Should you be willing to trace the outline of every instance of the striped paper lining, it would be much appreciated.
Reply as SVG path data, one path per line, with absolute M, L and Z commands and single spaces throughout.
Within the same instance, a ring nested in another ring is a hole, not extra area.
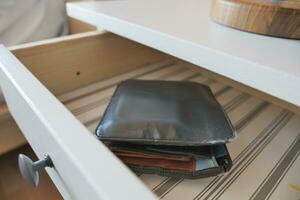
M 158 196 L 162 199 L 170 200 L 174 199 L 197 200 L 204 199 L 208 200 L 217 199 L 226 199 L 230 200 L 239 199 L 251 199 L 255 200 L 266 199 L 279 199 L 300 200 L 300 194 L 300 117 L 288 111 L 257 98 L 215 81 L 193 71 L 179 64 L 170 61 L 166 61 L 158 63 L 151 64 L 118 76 L 92 84 L 62 95 L 58 97 L 74 115 L 93 133 L 118 83 L 127 79 L 167 80 L 186 81 L 193 81 L 208 85 L 211 89 L 219 102 L 223 107 L 237 130 L 238 136 L 236 140 L 228 144 L 228 149 L 231 155 L 233 162 L 233 167 L 229 172 L 215 177 L 194 180 L 164 177 L 146 174 L 139 174 L 140 179 Z

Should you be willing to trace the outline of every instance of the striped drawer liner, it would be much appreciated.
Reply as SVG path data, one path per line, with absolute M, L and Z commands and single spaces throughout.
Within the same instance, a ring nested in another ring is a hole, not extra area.
M 202 199 L 226 199 L 230 200 L 239 199 L 253 199 L 257 200 L 264 199 L 279 199 L 300 200 L 300 117 L 288 111 L 245 93 L 239 91 L 201 75 L 180 64 L 168 60 L 157 63 L 147 65 L 121 75 L 86 86 L 64 94 L 58 97 L 75 116 L 92 132 L 93 132 L 101 117 L 118 83 L 123 80 L 130 79 L 164 80 L 193 81 L 208 85 L 212 90 L 218 100 L 228 114 L 238 133 L 237 139 L 227 145 L 233 160 L 233 167 L 228 173 L 213 177 L 203 179 L 193 180 L 174 178 L 162 177 L 155 175 L 139 174 L 140 179 L 158 196 L 162 199 L 170 200 L 173 199 L 195 200 Z

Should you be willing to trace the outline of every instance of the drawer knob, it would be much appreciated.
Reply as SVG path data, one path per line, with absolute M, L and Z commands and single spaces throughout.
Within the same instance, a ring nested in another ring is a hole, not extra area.
M 18 162 L 19 168 L 23 178 L 32 185 L 32 186 L 37 187 L 39 182 L 39 176 L 38 171 L 43 169 L 46 167 L 53 167 L 53 164 L 51 159 L 49 155 L 45 155 L 45 157 L 44 159 L 33 162 L 30 158 L 23 154 L 19 154 L 18 158 Z

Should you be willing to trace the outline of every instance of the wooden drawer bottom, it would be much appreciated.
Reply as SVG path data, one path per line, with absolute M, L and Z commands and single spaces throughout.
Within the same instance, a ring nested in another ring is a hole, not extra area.
M 232 170 L 225 174 L 217 177 L 195 180 L 186 180 L 178 178 L 169 178 L 153 175 L 139 174 L 140 179 L 156 194 L 163 199 L 196 199 L 209 198 L 234 199 L 237 197 L 240 199 L 249 199 L 251 196 L 255 199 L 262 199 L 269 197 L 272 199 L 293 199 L 299 197 L 299 185 L 300 176 L 297 170 L 300 168 L 300 136 L 299 132 L 300 128 L 300 117 L 291 112 L 245 93 L 239 91 L 193 71 L 185 66 L 170 60 L 144 66 L 115 77 L 94 83 L 94 84 L 74 90 L 58 97 L 75 116 L 93 133 L 118 83 L 123 80 L 128 79 L 140 79 L 186 81 L 192 81 L 201 83 L 207 85 L 211 88 L 217 99 L 229 116 L 237 130 L 238 134 L 238 138 L 228 145 L 228 147 L 234 163 Z

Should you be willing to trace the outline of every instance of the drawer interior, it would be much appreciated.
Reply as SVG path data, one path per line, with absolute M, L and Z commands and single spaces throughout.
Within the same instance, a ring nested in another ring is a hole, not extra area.
M 291 199 L 296 198 L 299 193 L 300 176 L 297 170 L 300 166 L 300 117 L 293 112 L 245 92 L 242 87 L 233 87 L 225 81 L 220 81 L 204 71 L 195 70 L 190 64 L 180 61 L 164 54 L 112 34 L 111 33 L 101 34 L 94 32 L 78 37 L 70 37 L 31 46 L 25 46 L 11 49 L 14 54 L 38 77 L 77 118 L 89 129 L 92 134 L 104 111 L 118 83 L 123 80 L 130 79 L 165 80 L 190 81 L 198 82 L 209 86 L 224 109 L 228 114 L 238 133 L 238 138 L 227 146 L 233 159 L 233 167 L 231 171 L 217 177 L 193 180 L 163 177 L 154 175 L 138 174 L 141 180 L 156 194 L 161 198 L 168 199 L 192 199 L 213 198 L 232 199 L 238 195 L 242 200 L 251 197 L 261 199 L 268 196 L 274 199 L 286 198 Z M 11 119 L 5 109 L 5 104 L 0 119 L 5 120 Z
M 278 184 L 272 198 L 277 198 L 278 193 L 292 196 L 293 192 L 291 188 L 293 184 L 287 185 L 285 181 L 292 181 L 299 182 L 292 177 L 297 176 L 297 170 L 300 166 L 300 160 L 299 156 L 300 150 L 300 117 L 292 112 L 274 105 L 261 99 L 240 91 L 194 71 L 182 64 L 170 59 L 167 59 L 153 63 L 144 65 L 135 69 L 131 69 L 126 72 L 65 93 L 57 96 L 75 116 L 89 129 L 92 134 L 96 126 L 99 122 L 113 92 L 120 81 L 127 79 L 162 80 L 192 81 L 204 84 L 209 86 L 237 129 L 238 137 L 235 141 L 229 144 L 228 147 L 234 163 L 232 170 L 228 173 L 217 177 L 196 180 L 192 180 L 176 178 L 168 178 L 155 175 L 142 174 L 138 174 L 141 180 L 156 194 L 160 197 L 166 199 L 183 199 L 181 198 L 193 199 L 197 197 L 227 197 L 230 199 L 240 194 L 240 188 L 245 189 L 245 200 L 249 192 L 259 199 L 263 195 L 270 194 L 271 190 L 265 182 L 275 187 L 275 182 L 279 177 L 283 177 Z M 291 168 L 279 171 L 281 168 L 289 165 Z M 253 191 L 256 186 L 261 186 Z M 257 174 L 254 177 L 250 174 Z

